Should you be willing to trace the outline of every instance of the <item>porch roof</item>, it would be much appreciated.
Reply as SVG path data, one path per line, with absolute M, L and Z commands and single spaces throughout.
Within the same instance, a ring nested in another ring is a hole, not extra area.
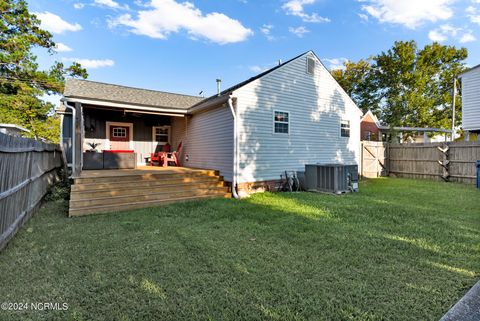
M 151 90 L 97 82 L 77 79 L 67 79 L 65 85 L 64 94 L 65 100 L 74 99 L 82 99 L 92 101 L 99 101 L 107 103 L 131 105 L 148 107 L 150 111 L 155 108 L 162 109 L 181 110 L 185 111 L 192 106 L 205 99 L 201 97 Z

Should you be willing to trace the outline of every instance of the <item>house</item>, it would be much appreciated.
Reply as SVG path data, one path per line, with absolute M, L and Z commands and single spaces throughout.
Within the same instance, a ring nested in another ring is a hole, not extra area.
M 218 171 L 225 181 L 242 193 L 247 193 L 257 189 L 271 189 L 285 170 L 305 171 L 305 164 L 318 163 L 333 163 L 358 164 L 360 148 L 360 125 L 361 111 L 333 78 L 313 51 L 309 51 L 206 99 L 199 97 L 141 89 L 74 79 L 67 80 L 64 93 L 62 116 L 62 141 L 73 176 L 78 178 L 84 168 L 83 159 L 94 144 L 99 144 L 98 150 L 134 151 L 136 165 L 148 164 L 148 155 L 168 143 L 174 148 L 182 143 L 180 158 L 182 166 L 189 168 L 212 169 Z
M 0 124 L 0 133 L 8 134 L 14 136 L 23 136 L 23 134 L 30 132 L 29 130 L 23 127 L 13 124 Z
M 480 141 L 480 64 L 463 73 L 458 77 L 461 79 L 462 87 L 462 128 L 468 134 L 464 134 L 465 140 L 469 140 L 471 136 L 470 133 L 477 133 L 477 137 Z
M 448 137 L 447 134 L 451 133 L 451 131 L 446 129 L 436 128 L 408 127 L 392 127 L 381 124 L 376 116 L 369 109 L 363 116 L 361 120 L 360 131 L 360 136 L 363 141 L 387 141 L 391 131 L 398 133 L 396 140 L 401 143 L 405 142 L 412 143 L 418 143 L 439 142 L 446 141 Z

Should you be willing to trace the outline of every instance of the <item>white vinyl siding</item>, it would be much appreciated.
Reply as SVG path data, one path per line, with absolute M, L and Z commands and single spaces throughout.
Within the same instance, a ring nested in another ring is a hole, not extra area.
M 183 162 L 184 166 L 198 168 L 219 170 L 226 181 L 232 181 L 233 163 L 233 118 L 230 110 L 227 106 L 222 106 L 217 108 L 193 115 L 188 121 L 187 132 L 187 143 L 185 147 L 184 157 L 188 157 L 188 161 Z
M 464 130 L 480 130 L 480 67 L 468 72 L 462 76 L 462 126 Z
M 304 171 L 304 165 L 312 163 L 333 163 L 358 164 L 360 148 L 360 122 L 361 112 L 349 97 L 312 53 L 308 53 L 239 89 L 233 92 L 233 96 L 238 98 L 237 102 L 239 133 L 239 183 L 279 179 L 284 170 Z M 272 115 L 275 110 L 289 112 L 289 135 L 279 135 L 274 133 Z M 350 137 L 340 137 L 341 120 L 350 120 Z M 316 59 L 314 75 L 305 72 L 307 57 Z

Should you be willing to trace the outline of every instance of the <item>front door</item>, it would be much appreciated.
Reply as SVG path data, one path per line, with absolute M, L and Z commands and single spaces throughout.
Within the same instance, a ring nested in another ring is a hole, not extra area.
M 130 143 L 129 139 L 130 135 L 130 127 L 126 126 L 121 126 L 111 125 L 110 128 L 110 149 L 113 150 L 129 150 L 130 148 Z

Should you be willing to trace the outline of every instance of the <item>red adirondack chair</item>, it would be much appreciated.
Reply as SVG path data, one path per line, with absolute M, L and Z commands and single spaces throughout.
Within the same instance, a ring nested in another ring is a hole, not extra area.
M 161 163 L 162 163 L 164 167 L 167 167 L 171 165 L 168 163 L 173 162 L 177 167 L 180 166 L 181 166 L 179 159 L 179 155 L 182 147 L 182 142 L 180 142 L 180 143 L 178 146 L 176 151 L 172 152 L 163 152 L 161 156 Z
M 155 162 L 157 162 L 159 167 L 160 165 L 161 167 L 162 163 L 163 154 L 170 152 L 170 146 L 168 143 L 162 146 L 162 151 L 160 152 L 155 153 L 155 152 L 150 154 L 150 165 L 153 166 L 155 165 Z

